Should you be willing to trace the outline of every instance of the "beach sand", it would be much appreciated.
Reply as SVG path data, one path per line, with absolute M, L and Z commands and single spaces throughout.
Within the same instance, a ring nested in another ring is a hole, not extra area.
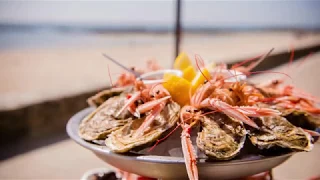
M 63 47 L 48 48 L 44 47 L 34 48 L 0 49 L 0 109 L 7 110 L 25 106 L 32 104 L 91 91 L 106 87 L 110 84 L 108 72 L 108 65 L 113 82 L 122 70 L 119 67 L 105 59 L 101 54 L 105 53 L 127 66 L 145 67 L 145 61 L 148 59 L 156 59 L 163 68 L 170 68 L 174 59 L 174 40 L 172 34 L 156 34 L 152 35 L 132 34 L 110 34 L 108 35 L 98 35 L 115 42 L 118 42 L 114 36 L 119 36 L 120 42 L 127 38 L 129 42 L 137 42 L 133 40 L 144 38 L 143 42 L 103 47 L 99 42 L 94 46 L 92 42 L 89 46 L 83 47 L 83 44 L 75 45 L 68 47 Z M 231 62 L 235 60 L 250 58 L 265 53 L 273 47 L 275 47 L 274 54 L 285 51 L 292 46 L 296 48 L 307 47 L 316 44 L 320 44 L 320 34 L 307 34 L 301 38 L 297 38 L 296 34 L 287 32 L 256 32 L 254 33 L 238 33 L 209 35 L 201 34 L 185 34 L 184 39 L 182 41 L 181 51 L 187 52 L 191 58 L 198 53 L 205 61 L 226 62 Z

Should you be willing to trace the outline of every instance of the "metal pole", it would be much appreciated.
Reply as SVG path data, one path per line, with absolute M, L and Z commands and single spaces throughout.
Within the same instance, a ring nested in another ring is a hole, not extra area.
M 176 0 L 176 16 L 175 33 L 175 57 L 177 57 L 180 51 L 180 47 L 181 31 L 181 0 Z

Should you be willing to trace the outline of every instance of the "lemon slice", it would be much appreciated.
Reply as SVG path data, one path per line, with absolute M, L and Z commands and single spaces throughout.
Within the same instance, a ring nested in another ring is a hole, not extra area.
M 194 79 L 192 80 L 191 85 L 192 93 L 194 93 L 199 86 L 203 84 L 204 84 L 204 83 L 207 79 L 210 80 L 210 73 L 207 68 L 202 68 L 201 71 L 197 72 L 197 73 Z
M 163 85 L 169 92 L 173 100 L 173 101 L 177 102 L 180 106 L 183 106 L 189 103 L 190 101 L 189 96 L 189 92 L 191 85 L 187 80 L 181 77 L 171 74 L 170 75 L 169 73 L 164 75 L 164 81 Z
M 193 66 L 188 66 L 187 68 L 183 70 L 183 75 L 181 76 L 190 82 L 193 80 L 196 75 L 196 71 Z
M 191 61 L 186 53 L 183 52 L 179 54 L 174 63 L 174 69 L 178 69 L 183 71 L 184 70 L 190 66 L 192 66 L 192 62 Z

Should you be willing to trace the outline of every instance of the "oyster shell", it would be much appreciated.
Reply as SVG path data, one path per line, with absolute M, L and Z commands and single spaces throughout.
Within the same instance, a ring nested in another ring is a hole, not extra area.
M 246 138 L 246 131 L 242 123 L 231 118 L 224 114 L 220 113 L 216 113 L 204 116 L 201 121 L 202 127 L 202 131 L 198 133 L 197 141 L 197 145 L 199 149 L 203 151 L 206 155 L 215 159 L 222 160 L 226 160 L 230 159 L 234 157 L 239 153 L 243 146 Z
M 119 96 L 120 94 L 132 91 L 133 88 L 131 87 L 123 88 L 125 87 L 121 87 L 119 88 L 115 88 L 104 90 L 87 99 L 87 103 L 91 106 L 94 107 L 98 107 L 102 104 L 108 99 L 114 96 Z
M 128 111 L 125 111 L 117 117 L 115 117 L 116 112 L 122 108 L 125 103 L 126 99 L 125 93 L 123 93 L 118 96 L 111 97 L 102 104 L 94 111 L 90 114 L 80 123 L 79 130 L 79 134 L 83 139 L 88 140 L 93 140 L 106 139 L 107 135 L 114 131 L 118 129 L 130 121 L 132 116 Z M 115 93 L 111 90 L 108 92 L 112 95 Z
M 176 103 L 172 102 L 167 104 L 163 110 L 161 111 L 160 115 L 156 117 L 154 121 L 149 130 L 145 132 L 145 134 L 137 138 L 133 138 L 132 136 L 135 132 L 140 126 L 144 120 L 144 118 L 133 120 L 131 120 L 125 125 L 119 129 L 111 133 L 108 137 L 105 142 L 106 146 L 110 148 L 114 152 L 123 153 L 128 151 L 136 147 L 144 145 L 153 142 L 159 138 L 164 132 L 171 128 L 178 122 L 179 116 L 180 106 Z
M 257 123 L 261 130 L 252 129 L 249 133 L 250 139 L 253 145 L 257 146 L 260 149 L 267 149 L 276 147 L 287 148 L 296 151 L 310 151 L 313 147 L 312 141 L 312 137 L 302 129 L 297 127 L 293 125 L 289 122 L 283 117 L 279 116 L 275 116 L 271 117 L 266 117 L 254 118 L 253 120 Z
M 284 116 L 289 122 L 298 127 L 304 128 L 305 129 L 314 130 L 318 128 L 320 128 L 320 117 L 301 110 L 296 110 L 292 109 L 294 110 L 286 110 L 282 111 L 282 116 Z

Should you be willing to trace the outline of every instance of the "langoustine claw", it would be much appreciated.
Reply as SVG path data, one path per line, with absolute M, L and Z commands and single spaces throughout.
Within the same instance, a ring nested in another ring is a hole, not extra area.
M 166 89 L 164 89 L 162 85 L 156 85 L 156 87 L 152 87 L 150 91 L 151 91 L 151 97 L 153 97 L 155 99 L 153 100 L 141 105 L 137 108 L 137 111 L 140 115 L 140 113 L 149 111 L 151 110 L 150 114 L 147 116 L 145 120 L 141 125 L 134 135 L 134 137 L 137 137 L 142 135 L 148 128 L 152 123 L 156 116 L 158 116 L 165 106 L 168 101 L 171 97 Z
M 159 104 L 153 109 L 152 109 L 151 113 L 147 116 L 143 123 L 141 124 L 139 128 L 133 136 L 133 137 L 137 137 L 142 135 L 148 128 L 155 118 L 158 116 L 165 106 L 165 103 L 163 102 Z
M 120 114 L 129 107 L 137 100 L 138 100 L 141 95 L 141 93 L 142 92 L 138 91 L 137 92 L 133 94 L 122 108 L 117 112 L 116 116 L 120 116 L 118 115 Z
M 186 124 L 182 124 L 181 126 L 183 130 L 182 129 L 181 138 L 182 149 L 186 166 L 187 171 L 189 179 L 194 180 L 198 180 L 198 170 L 196 165 L 197 161 L 196 158 L 196 153 L 191 141 L 190 136 L 190 132 L 191 128 L 190 125 Z
M 268 116 L 277 116 L 281 115 L 281 112 L 277 110 L 269 108 L 264 108 L 249 106 L 241 106 L 236 108 L 238 109 L 238 110 L 244 114 L 251 117 L 255 117 Z
M 136 111 L 138 111 L 140 113 L 144 113 L 151 110 L 152 109 L 156 106 L 163 102 L 164 102 L 171 98 L 171 96 L 167 96 L 159 99 L 157 99 L 153 101 L 148 102 L 137 107 Z
M 198 172 L 196 164 L 196 153 L 191 141 L 190 136 L 190 132 L 192 127 L 199 122 L 199 120 L 201 113 L 199 110 L 192 106 L 187 105 L 182 108 L 180 112 L 180 117 L 182 130 L 181 137 L 182 149 L 186 167 L 189 179 L 198 179 Z
M 259 129 L 258 125 L 242 112 L 238 110 L 237 109 L 237 108 L 230 105 L 224 102 L 217 99 L 207 99 L 202 102 L 202 107 L 210 108 L 215 110 L 216 109 L 224 113 L 229 116 L 242 121 L 243 122 L 257 129 Z

